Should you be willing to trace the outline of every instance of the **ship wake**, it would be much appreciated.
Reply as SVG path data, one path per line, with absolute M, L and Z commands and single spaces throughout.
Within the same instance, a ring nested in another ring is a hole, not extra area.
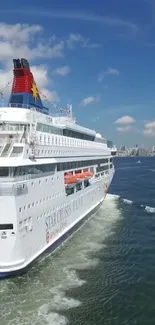
M 121 218 L 121 214 L 117 206 L 118 197 L 116 196 L 108 194 L 105 201 L 97 214 L 87 222 L 85 224 L 72 238 L 65 243 L 63 248 L 60 248 L 58 252 L 51 259 L 51 264 L 57 274 L 54 273 L 54 277 L 56 282 L 54 286 L 53 283 L 49 289 L 51 296 L 50 302 L 44 304 L 39 308 L 38 315 L 40 317 L 49 324 L 67 324 L 68 320 L 63 314 L 69 309 L 76 308 L 81 305 L 81 301 L 68 297 L 68 290 L 74 288 L 79 287 L 86 283 L 86 281 L 78 277 L 78 270 L 85 269 L 93 269 L 98 263 L 98 259 L 90 257 L 90 254 L 105 248 L 104 240 L 108 237 L 113 234 L 116 222 Z

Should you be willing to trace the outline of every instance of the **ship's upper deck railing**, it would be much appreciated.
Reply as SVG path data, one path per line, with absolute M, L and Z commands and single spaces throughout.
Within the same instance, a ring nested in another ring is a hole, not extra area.
M 16 132 L 22 132 L 24 130 L 24 126 L 20 124 L 15 124 L 3 123 L 1 124 L 0 122 L 0 131 L 11 132 L 9 131 Z
M 7 106 L 7 107 L 18 108 L 28 109 L 40 112 L 41 113 L 45 113 L 45 115 L 47 115 L 53 117 L 62 117 L 68 119 L 69 117 L 65 114 L 66 113 L 60 110 L 59 112 L 57 112 L 59 111 L 55 112 L 52 111 L 52 115 L 50 114 L 46 114 L 46 113 L 38 109 L 35 106 L 27 104 L 15 103 L 9 103 Z M 0 108 L 4 108 L 2 107 L 0 107 Z
M 27 110 L 27 108 L 29 109 L 32 108 L 30 109 L 34 108 L 34 109 L 36 108 L 32 106 L 27 104 L 15 103 L 9 103 L 8 106 L 9 107 L 22 108 L 26 108 Z

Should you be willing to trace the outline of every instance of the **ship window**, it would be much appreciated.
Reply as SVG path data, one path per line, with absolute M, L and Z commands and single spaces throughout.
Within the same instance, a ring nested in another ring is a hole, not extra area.
M 103 143 L 106 144 L 107 143 L 106 139 L 102 138 L 95 138 L 95 140 L 94 141 L 99 143 Z
M 19 166 L 14 168 L 14 176 L 21 176 L 26 175 L 30 174 L 28 175 L 33 175 L 47 173 L 54 173 L 55 169 L 55 164 L 41 164 L 39 165 L 35 165 L 23 166 Z
M 66 190 L 66 194 L 67 196 L 73 194 L 74 192 L 74 188 L 69 188 L 65 187 L 67 188 L 64 190 Z
M 56 167 L 56 164 L 51 164 L 46 164 L 32 165 L 13 167 L 0 167 L 0 177 L 14 176 L 15 177 L 27 175 L 34 175 L 34 177 L 39 176 L 43 176 L 48 174 L 53 175 L 55 171 Z M 108 169 L 108 165 L 101 165 L 108 163 L 108 158 L 103 158 L 101 159 L 86 160 L 82 161 L 81 160 L 77 161 L 74 161 L 57 163 L 57 171 L 64 171 L 74 169 L 82 169 L 86 167 L 90 167 L 98 165 L 97 166 L 98 173 L 107 169 Z
M 8 177 L 9 175 L 9 168 L 7 167 L 0 167 L 0 177 Z
M 28 220 L 29 223 L 32 223 L 32 217 L 29 217 Z
M 23 152 L 23 147 L 21 146 L 14 146 L 12 152 L 12 153 L 17 154 L 19 154 Z
M 84 180 L 84 187 L 88 187 L 90 185 L 89 180 Z
M 69 137 L 79 139 L 85 140 L 94 141 L 95 137 L 95 136 L 79 132 L 72 130 L 67 129 L 63 129 L 63 135 Z
M 82 183 L 78 183 L 77 185 L 76 183 L 76 191 L 78 191 L 82 189 Z
M 62 135 L 62 131 L 61 129 L 57 127 L 44 124 L 40 123 L 38 123 L 37 126 L 37 131 L 49 133 L 53 134 L 57 134 Z
M 63 171 L 73 169 L 82 168 L 96 165 L 108 163 L 108 158 L 101 158 L 103 159 L 89 160 L 82 161 L 80 160 L 81 161 L 76 161 L 60 163 L 57 164 L 57 171 Z M 107 169 L 107 167 L 104 169 L 103 170 Z
M 106 166 L 98 166 L 96 169 L 97 174 L 98 173 L 102 171 L 104 171 L 108 169 L 108 165 L 104 165 Z
M 19 228 L 21 228 L 23 223 L 21 220 L 19 223 Z
M 0 224 L 0 230 L 6 230 L 13 229 L 13 224 Z
M 76 168 L 76 162 L 72 162 L 71 164 L 71 168 L 74 169 Z

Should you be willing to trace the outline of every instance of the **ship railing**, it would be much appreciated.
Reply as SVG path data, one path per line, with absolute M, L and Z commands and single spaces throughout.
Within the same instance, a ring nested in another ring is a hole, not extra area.
M 44 137 L 44 141 L 42 134 L 39 134 L 36 139 L 36 144 L 39 145 L 48 145 L 54 147 L 55 145 L 56 149 L 58 147 L 62 148 L 63 147 L 79 148 L 79 149 L 83 148 L 90 149 L 94 148 L 95 149 L 106 148 L 107 150 L 107 145 L 106 143 L 102 143 L 85 140 L 73 138 L 51 133 L 47 134 L 45 133 Z M 45 138 L 46 136 L 46 140 Z
M 34 107 L 28 104 L 14 103 L 10 103 L 9 102 L 8 107 L 21 108 L 31 108 L 34 109 L 32 108 L 36 109 Z
M 24 126 L 19 124 L 13 125 L 14 124 L 2 123 L 4 124 L 0 124 L 0 131 L 3 132 L 23 132 L 24 130 Z
M 37 110 L 37 105 L 36 107 L 29 104 L 14 103 L 10 103 L 9 102 L 8 107 L 21 108 L 29 109 L 33 110 Z M 58 117 L 64 117 L 64 118 L 66 117 L 66 113 L 61 111 L 55 111 L 57 112 L 52 112 L 52 116 L 60 118 Z M 40 109 L 41 113 L 45 108 L 45 110 L 49 108 L 43 107 L 44 108 Z M 68 119 L 69 119 L 68 115 L 67 118 Z

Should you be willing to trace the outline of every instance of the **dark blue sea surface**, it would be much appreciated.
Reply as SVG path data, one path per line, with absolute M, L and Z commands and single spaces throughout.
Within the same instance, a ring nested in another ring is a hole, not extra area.
M 153 205 L 155 208 L 155 157 L 130 157 L 118 158 L 117 156 L 114 160 L 116 172 L 113 181 L 110 191 L 110 193 L 117 194 L 130 200 L 133 200 L 135 204 Z
M 155 325 L 155 319 L 155 157 L 147 158 L 136 157 L 130 158 L 116 158 L 114 160 L 116 172 L 108 194 L 99 212 L 93 216 L 66 242 L 53 254 L 30 269 L 28 273 L 21 277 L 0 281 L 0 325 L 44 325 L 48 324 L 57 325 L 135 325 Z
M 155 324 L 155 157 L 147 158 L 132 157 L 130 158 L 114 158 L 116 172 L 110 189 L 110 193 L 118 196 L 117 207 L 121 213 L 122 219 L 117 222 L 114 233 L 104 240 L 105 247 L 94 254 L 99 261 L 96 267 L 92 270 L 80 271 L 80 278 L 87 280 L 86 284 L 72 292 L 73 296 L 81 299 L 84 303 L 70 314 L 70 324 L 93 325 L 107 325 L 126 324 L 130 325 L 134 324 L 141 325 Z M 137 163 L 140 159 L 141 163 Z

